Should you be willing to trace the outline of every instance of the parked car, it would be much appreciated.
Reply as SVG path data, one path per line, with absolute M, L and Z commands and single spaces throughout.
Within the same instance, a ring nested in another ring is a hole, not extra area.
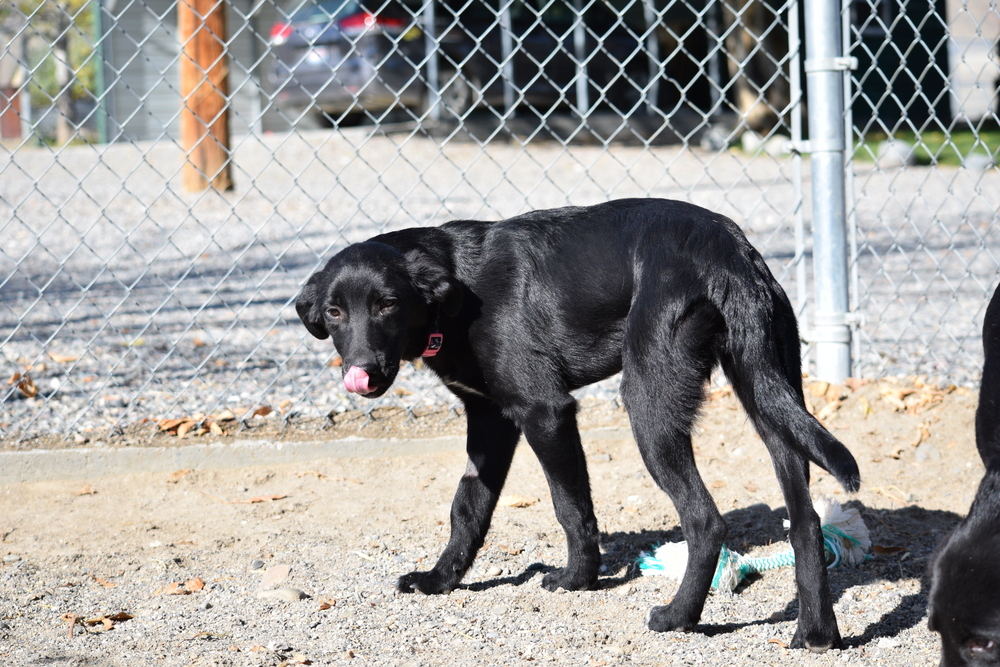
M 396 0 L 294 0 L 288 21 L 276 23 L 270 32 L 274 62 L 271 78 L 278 107 L 296 112 L 311 108 L 335 118 L 365 111 L 375 114 L 402 106 L 421 114 L 428 106 L 426 42 L 420 18 L 420 1 L 408 5 Z M 443 113 L 462 118 L 471 108 L 482 105 L 504 107 L 504 78 L 502 32 L 497 10 L 483 1 L 462 2 L 455 8 L 446 3 L 460 0 L 442 0 L 435 9 L 438 50 L 438 82 Z M 553 108 L 577 103 L 574 15 L 572 6 L 563 1 L 529 0 L 515 0 L 510 9 L 512 45 L 514 103 L 543 115 Z M 624 23 L 598 2 L 585 14 L 586 35 L 582 45 L 587 75 L 589 100 L 625 112 L 635 109 L 649 80 L 649 64 L 642 41 L 643 28 L 635 25 L 635 12 Z

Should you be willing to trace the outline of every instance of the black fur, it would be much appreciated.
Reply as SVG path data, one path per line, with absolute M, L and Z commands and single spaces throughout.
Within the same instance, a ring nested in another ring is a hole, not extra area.
M 596 584 L 600 562 L 598 532 L 571 391 L 622 371 L 621 394 L 630 415 L 634 435 L 650 474 L 676 505 L 690 550 L 689 564 L 673 603 L 651 609 L 647 625 L 657 631 L 694 629 L 700 617 L 727 528 L 695 466 L 690 435 L 712 368 L 720 363 L 771 454 L 791 520 L 790 540 L 796 551 L 800 618 L 793 645 L 819 650 L 842 645 L 828 589 L 820 528 L 808 491 L 810 460 L 831 472 L 850 492 L 859 488 L 859 471 L 851 454 L 804 409 L 797 325 L 785 293 L 736 224 L 725 217 L 687 203 L 662 200 L 623 200 L 590 207 L 540 211 L 497 222 L 455 221 L 436 228 L 411 229 L 385 234 L 343 250 L 309 280 L 296 305 L 308 330 L 322 339 L 331 334 L 346 371 L 356 365 L 371 378 L 372 397 L 383 394 L 395 377 L 401 360 L 419 357 L 430 333 L 438 327 L 445 338 L 440 354 L 425 361 L 467 406 L 469 464 L 452 504 L 450 541 L 433 569 L 402 576 L 399 590 L 444 593 L 458 585 L 482 544 L 521 433 L 541 462 L 568 545 L 568 566 L 547 575 L 541 584 L 548 589 L 582 590 Z
M 976 417 L 976 445 L 987 469 L 966 519 L 940 543 L 930 561 L 931 592 L 929 599 L 929 628 L 941 634 L 942 648 L 941 666 L 946 667 L 972 666 L 983 667 L 1000 665 L 1000 510 L 1000 288 L 997 288 L 987 309 L 983 332 L 985 358 Z

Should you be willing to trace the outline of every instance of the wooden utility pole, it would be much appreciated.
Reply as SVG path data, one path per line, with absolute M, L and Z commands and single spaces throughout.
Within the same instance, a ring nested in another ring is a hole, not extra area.
M 181 144 L 187 156 L 182 178 L 184 190 L 199 191 L 210 187 L 224 191 L 233 189 L 230 163 L 228 93 L 228 62 L 225 47 L 227 38 L 224 0 L 180 0 L 177 6 L 178 26 L 182 48 L 180 63 L 180 87 L 183 105 L 180 121 Z

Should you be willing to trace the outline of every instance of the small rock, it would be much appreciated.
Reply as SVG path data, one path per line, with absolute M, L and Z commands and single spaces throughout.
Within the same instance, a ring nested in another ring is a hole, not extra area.
M 905 141 L 896 139 L 889 139 L 879 143 L 877 148 L 876 161 L 878 166 L 884 168 L 892 168 L 913 165 L 916 161 L 915 151 L 913 146 L 909 143 Z
M 250 565 L 251 569 L 256 570 L 263 568 L 264 564 L 264 562 L 260 560 L 255 560 Z
M 995 166 L 995 162 L 992 156 L 978 152 L 968 155 L 963 159 L 962 166 L 967 169 L 973 171 L 985 171 Z
M 724 129 L 716 126 L 712 126 L 703 134 L 700 140 L 700 147 L 705 150 L 718 152 L 725 150 L 728 146 L 729 139 L 728 134 Z
M 262 588 L 270 588 L 282 583 L 287 579 L 290 573 L 290 566 L 286 564 L 277 564 L 268 568 L 263 575 L 261 585 Z
M 877 646 L 879 648 L 897 648 L 901 645 L 901 641 L 899 639 L 884 637 L 879 639 Z
M 205 600 L 199 605 L 199 609 L 203 610 L 207 610 L 212 608 L 214 606 L 207 600 Z
M 741 143 L 743 151 L 749 154 L 754 154 L 763 147 L 763 140 L 761 136 L 753 131 L 749 130 L 744 132 L 741 138 Z
M 916 450 L 916 454 L 915 458 L 918 463 L 928 459 L 936 461 L 940 461 L 942 456 L 939 450 L 932 444 L 928 442 L 924 442 L 919 445 Z
M 612 653 L 614 655 L 621 656 L 625 655 L 625 650 L 620 645 L 616 644 L 609 644 L 606 648 L 608 652 Z
M 773 157 L 782 157 L 790 154 L 792 144 L 790 138 L 784 135 L 776 134 L 765 141 L 763 145 L 763 149 L 766 154 Z
M 12 563 L 17 562 L 21 560 L 21 556 L 14 554 L 8 554 L 3 557 L 3 562 L 8 563 Z
M 487 573 L 486 571 L 487 576 L 494 577 L 500 576 L 503 572 L 503 568 L 496 565 L 493 565 L 488 568 Z
M 296 601 L 309 598 L 307 594 L 299 589 L 288 587 L 282 587 L 272 590 L 262 591 L 257 594 L 257 599 L 267 599 L 285 601 Z

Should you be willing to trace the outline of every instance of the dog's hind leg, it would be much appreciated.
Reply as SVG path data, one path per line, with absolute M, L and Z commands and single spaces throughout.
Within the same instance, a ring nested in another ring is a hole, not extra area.
M 827 570 L 824 555 L 823 539 L 819 519 L 809 495 L 808 459 L 784 446 L 779 449 L 768 444 L 777 476 L 785 501 L 789 517 L 789 540 L 795 553 L 795 573 L 799 602 L 799 612 L 797 628 L 790 646 L 794 648 L 807 648 L 814 652 L 824 652 L 831 648 L 843 648 L 829 590 Z M 766 444 L 774 436 L 760 433 Z
M 697 470 L 692 449 L 691 431 L 704 395 L 704 388 L 715 362 L 713 345 L 720 328 L 718 312 L 706 302 L 695 300 L 633 311 L 629 321 L 623 358 L 622 396 L 631 420 L 633 432 L 644 461 L 655 482 L 669 495 L 678 512 L 688 548 L 688 563 L 679 589 L 670 605 L 654 607 L 647 617 L 647 626 L 654 631 L 692 630 L 700 619 L 726 533 L 725 523 Z
M 496 405 L 488 400 L 472 397 L 465 400 L 468 425 L 467 440 L 468 464 L 455 495 L 451 510 L 451 534 L 448 544 L 433 568 L 426 572 L 412 572 L 399 578 L 397 588 L 401 592 L 417 591 L 428 594 L 449 592 L 456 587 L 472 563 L 486 536 L 495 507 L 509 470 L 520 432 L 516 425 L 504 416 Z
M 774 311 L 752 317 L 752 304 L 727 318 L 728 332 L 726 350 L 721 356 L 723 369 L 769 451 L 789 516 L 789 539 L 796 556 L 795 572 L 799 604 L 798 626 L 790 646 L 818 652 L 842 646 L 829 588 L 820 523 L 809 494 L 809 460 L 814 461 L 836 476 L 848 490 L 856 490 L 860 481 L 857 465 L 851 453 L 806 411 L 802 397 L 798 339 L 794 316 L 786 300 L 775 294 Z M 769 337 L 759 323 L 769 318 L 771 322 Z
M 567 538 L 568 558 L 566 567 L 546 575 L 541 583 L 544 588 L 554 591 L 560 588 L 571 591 L 591 588 L 596 583 L 600 566 L 600 555 L 597 520 L 594 513 L 585 458 L 576 421 L 576 402 L 569 394 L 553 393 L 548 401 L 535 403 L 523 410 L 518 410 L 523 416 L 521 421 L 526 439 L 538 458 L 549 485 L 557 518 L 564 530 Z

